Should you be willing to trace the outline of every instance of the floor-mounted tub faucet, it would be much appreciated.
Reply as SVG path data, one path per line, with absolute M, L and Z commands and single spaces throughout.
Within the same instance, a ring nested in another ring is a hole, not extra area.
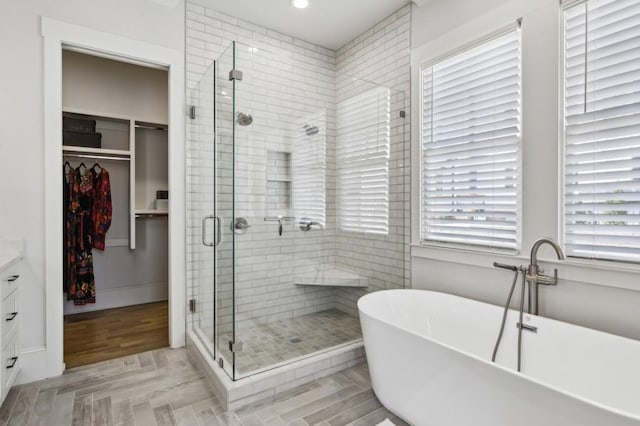
M 557 285 L 558 275 L 558 271 L 555 267 L 553 276 L 544 275 L 543 270 L 539 268 L 537 256 L 538 256 L 538 251 L 542 245 L 547 244 L 551 245 L 554 249 L 559 259 L 564 261 L 565 257 L 563 250 L 557 242 L 550 238 L 541 238 L 534 243 L 531 250 L 530 263 L 527 269 L 526 279 L 529 285 L 528 296 L 528 312 L 538 316 L 539 308 L 538 286 L 541 284 L 544 285 Z M 532 300 L 533 298 L 533 311 L 532 308 Z M 534 293 L 532 298 L 532 291 Z

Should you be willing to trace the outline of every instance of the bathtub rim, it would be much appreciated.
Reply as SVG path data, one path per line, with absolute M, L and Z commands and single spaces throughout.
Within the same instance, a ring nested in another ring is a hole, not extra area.
M 411 330 L 402 328 L 396 324 L 373 315 L 363 307 L 371 298 L 381 297 L 385 294 L 396 293 L 427 293 L 443 295 L 453 299 L 463 299 L 495 308 L 500 306 L 448 293 L 430 290 L 410 289 L 404 289 L 388 289 L 369 293 L 359 298 L 357 303 L 360 319 L 364 315 L 374 320 L 378 321 L 396 329 L 403 331 L 418 338 L 426 339 L 433 343 L 442 347 L 459 353 L 481 362 L 499 369 L 514 376 L 519 377 L 556 392 L 564 394 L 574 399 L 625 418 L 629 420 L 640 421 L 640 414 L 636 415 L 632 413 L 615 408 L 560 388 L 547 382 L 540 380 L 487 360 L 434 339 Z M 616 338 L 632 342 L 640 345 L 640 341 L 622 336 L 597 330 L 590 328 L 538 315 L 538 317 L 548 321 L 565 324 L 598 333 L 606 334 Z M 363 332 L 363 339 L 365 343 L 365 352 L 366 350 L 366 340 Z M 508 309 L 513 312 L 519 312 L 513 309 Z

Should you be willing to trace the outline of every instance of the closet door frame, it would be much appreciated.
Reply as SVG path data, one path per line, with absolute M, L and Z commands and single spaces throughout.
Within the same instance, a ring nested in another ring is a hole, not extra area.
M 169 111 L 169 189 L 172 198 L 169 207 L 169 275 L 168 279 L 169 319 L 169 342 L 172 349 L 185 346 L 186 322 L 185 217 L 185 131 L 184 58 L 182 52 L 172 49 L 42 17 L 41 28 L 44 44 L 44 132 L 45 154 L 45 257 L 46 347 L 33 349 L 25 353 L 21 383 L 61 375 L 64 370 L 63 345 L 64 330 L 63 323 L 62 271 L 63 247 L 62 216 L 62 119 L 62 50 L 67 49 L 138 65 L 167 69 L 169 77 L 168 87 Z

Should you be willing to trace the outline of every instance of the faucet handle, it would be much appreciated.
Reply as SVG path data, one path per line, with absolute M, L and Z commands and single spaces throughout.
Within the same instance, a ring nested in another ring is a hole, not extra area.
M 558 281 L 558 269 L 554 267 L 554 275 L 552 276 L 545 275 L 540 273 L 533 277 L 537 283 L 544 285 L 557 285 Z
M 516 266 L 504 264 L 496 262 L 494 262 L 493 265 L 494 267 L 503 269 L 510 270 L 515 272 L 519 270 L 518 269 Z

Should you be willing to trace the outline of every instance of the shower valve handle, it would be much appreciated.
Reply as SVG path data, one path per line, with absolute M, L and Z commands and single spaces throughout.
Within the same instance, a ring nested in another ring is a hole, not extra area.
M 279 236 L 282 236 L 283 232 L 283 222 L 286 221 L 291 221 L 295 220 L 295 217 L 276 216 L 274 217 L 266 217 L 265 216 L 264 221 L 269 222 L 278 222 L 279 226 L 278 230 Z

